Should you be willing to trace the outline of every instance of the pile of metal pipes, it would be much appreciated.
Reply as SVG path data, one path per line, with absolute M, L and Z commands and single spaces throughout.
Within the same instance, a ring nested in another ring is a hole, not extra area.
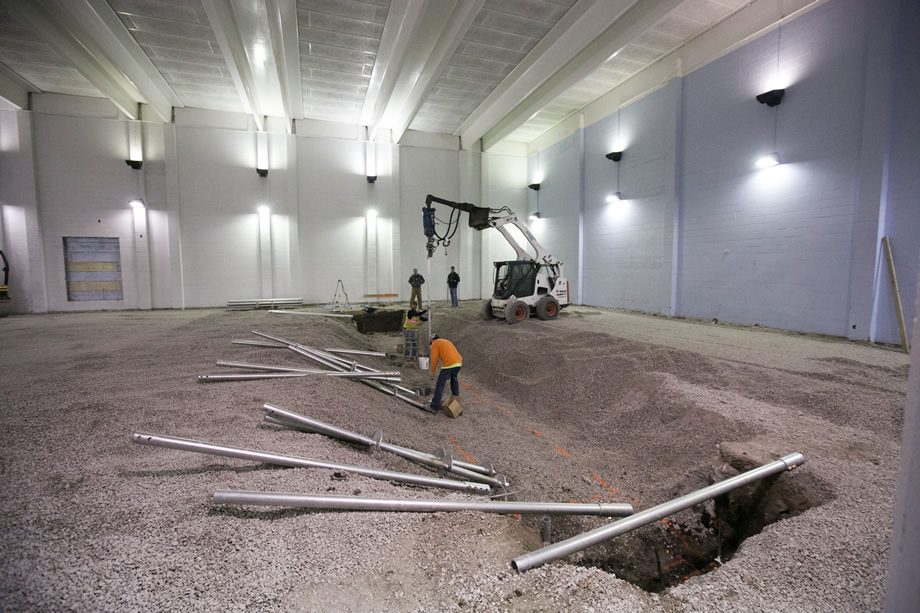
M 459 481 L 335 463 L 257 450 L 223 445 L 202 441 L 149 433 L 135 433 L 132 438 L 132 442 L 143 445 L 154 446 L 246 460 L 276 465 L 303 468 L 319 468 L 354 473 L 372 478 L 431 487 L 436 487 L 472 493 L 486 494 L 491 492 L 490 486 L 479 482 Z
M 455 460 L 442 449 L 438 449 L 431 454 L 383 442 L 383 432 L 378 429 L 371 438 L 266 403 L 263 407 L 265 414 L 264 420 L 270 423 L 313 433 L 317 433 L 348 442 L 367 446 L 372 449 L 381 449 L 442 474 L 449 473 L 467 480 L 486 484 L 493 488 L 506 489 L 510 484 L 504 475 L 495 471 L 490 463 L 486 462 L 482 465 Z
M 221 367 L 246 369 L 255 372 L 201 375 L 197 378 L 200 383 L 304 377 L 314 375 L 353 379 L 423 410 L 428 410 L 424 399 L 417 391 L 398 385 L 401 380 L 399 371 L 380 371 L 343 357 L 361 355 L 380 357 L 386 357 L 386 353 L 343 349 L 318 349 L 253 329 L 252 333 L 268 341 L 250 341 L 234 340 L 233 343 L 272 348 L 283 348 L 288 349 L 324 367 L 313 369 L 218 360 L 216 364 Z

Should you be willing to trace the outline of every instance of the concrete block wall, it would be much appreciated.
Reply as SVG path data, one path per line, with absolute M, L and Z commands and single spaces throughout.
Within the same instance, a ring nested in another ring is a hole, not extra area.
M 579 251 L 582 192 L 581 184 L 583 149 L 583 135 L 581 131 L 577 131 L 528 159 L 528 183 L 539 182 L 541 187 L 538 191 L 528 190 L 528 215 L 538 211 L 541 219 L 533 220 L 519 216 L 529 227 L 534 236 L 547 251 L 563 262 L 565 275 L 569 282 L 570 301 L 576 302 L 579 290 L 578 273 L 581 264 Z M 529 248 L 527 242 L 522 240 L 521 247 Z
M 864 35 L 860 10 L 862 3 L 843 0 L 820 8 L 685 77 L 681 146 L 683 150 L 683 218 L 680 261 L 680 310 L 683 315 L 838 335 L 847 334 L 847 295 L 849 284 L 849 253 L 852 236 L 862 107 L 845 92 L 860 92 L 864 76 Z M 756 95 L 770 88 L 773 70 L 788 91 L 781 105 L 771 108 L 753 101 Z M 756 169 L 752 164 L 758 156 L 776 150 L 784 163 L 771 169 Z
M 578 136 L 562 138 L 529 157 L 531 171 L 549 156 L 566 157 L 570 178 L 581 164 L 584 173 L 583 228 L 584 303 L 590 304 L 900 343 L 879 238 L 888 234 L 896 244 L 907 326 L 915 315 L 910 306 L 920 253 L 916 198 L 920 185 L 908 169 L 916 168 L 918 135 L 909 101 L 918 84 L 909 58 L 916 55 L 916 43 L 902 24 L 900 37 L 885 23 L 898 23 L 898 0 L 872 6 L 862 0 L 837 0 L 827 3 L 707 65 L 664 86 L 584 127 L 584 156 L 567 144 Z M 787 89 L 782 104 L 772 108 L 755 102 L 757 94 L 776 88 Z M 757 169 L 753 161 L 772 150 L 780 153 L 782 166 Z M 617 186 L 617 165 L 603 157 L 605 152 L 625 148 Z M 604 197 L 620 188 L 625 201 L 609 205 Z M 547 209 L 545 191 L 541 188 L 541 212 Z M 875 304 L 872 314 L 860 305 Z M 896 53 L 886 50 L 897 39 Z M 553 185 L 552 173 L 543 182 Z
M 585 129 L 585 280 L 584 303 L 599 305 L 616 305 L 621 308 L 671 315 L 671 280 L 673 261 L 673 236 L 676 201 L 675 186 L 678 105 L 680 101 L 680 82 L 673 81 L 640 102 L 626 107 Z M 619 163 L 606 159 L 608 152 L 626 150 Z M 623 200 L 608 203 L 607 197 L 619 191 Z

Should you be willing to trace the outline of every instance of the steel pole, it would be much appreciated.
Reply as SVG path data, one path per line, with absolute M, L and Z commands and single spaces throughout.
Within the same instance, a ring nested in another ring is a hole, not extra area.
M 773 462 L 646 510 L 608 525 L 598 528 L 515 558 L 512 562 L 512 567 L 521 572 L 553 561 L 602 542 L 690 507 L 760 479 L 792 469 L 804 463 L 804 457 L 799 453 L 793 453 Z
M 423 512 L 449 512 L 472 511 L 506 514 L 530 514 L 589 515 L 609 517 L 623 517 L 633 514 L 633 507 L 627 503 L 563 503 L 541 502 L 472 501 L 435 500 L 359 497 L 227 490 L 216 490 L 213 496 L 214 504 L 272 506 L 359 511 Z
M 199 383 L 238 381 L 257 380 L 285 378 L 295 378 L 308 376 L 304 373 L 273 372 L 271 373 L 248 373 L 226 374 L 200 375 L 198 378 Z
M 316 354 L 313 350 L 304 346 L 285 339 L 252 329 L 252 333 L 267 339 L 286 344 L 289 348 L 297 353 L 314 360 L 337 371 L 343 371 L 345 368 Z M 420 409 L 428 410 L 424 403 L 408 397 L 400 395 L 398 386 L 389 385 L 392 389 L 388 389 L 387 384 L 377 382 L 361 378 L 361 382 L 378 390 L 399 399 Z
M 291 367 L 268 365 L 230 361 L 225 361 L 221 360 L 216 362 L 217 367 L 238 368 L 243 368 L 273 372 L 285 372 L 309 374 L 324 374 L 330 371 L 314 369 L 307 369 Z
M 253 346 L 269 348 L 279 348 L 286 349 L 288 345 L 274 342 L 268 342 L 248 340 L 244 340 L 234 339 L 231 344 L 236 344 Z
M 392 445 L 316 420 L 301 415 L 270 404 L 264 404 L 263 407 L 267 415 L 273 417 L 276 421 L 289 422 L 295 427 L 304 427 L 316 432 L 335 438 L 349 442 L 362 444 L 371 447 L 377 447 L 413 462 L 438 470 L 445 470 L 468 480 L 486 483 L 493 487 L 506 488 L 510 485 L 504 475 L 499 474 L 491 476 L 458 466 L 451 459 L 447 461 L 413 450 Z
M 376 357 L 386 357 L 387 353 L 383 352 L 359 350 L 337 349 L 333 349 L 327 348 L 322 351 L 329 353 L 338 354 L 338 353 L 345 354 L 358 355 L 362 355 Z
M 134 433 L 132 441 L 139 444 L 169 448 L 285 466 L 305 468 L 321 468 L 354 473 L 372 478 L 456 490 L 484 493 L 492 491 L 486 484 L 454 481 L 383 470 L 339 464 L 242 448 L 221 445 L 188 439 L 154 434 Z

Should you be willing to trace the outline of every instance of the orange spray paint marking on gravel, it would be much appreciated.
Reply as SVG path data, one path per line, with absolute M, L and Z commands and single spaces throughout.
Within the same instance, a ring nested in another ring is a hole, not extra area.
M 475 404 L 491 402 L 491 400 L 483 394 L 471 386 L 467 383 L 462 380 L 460 382 L 469 390 L 474 394 L 480 398 L 480 400 L 471 401 L 471 404 Z
M 537 436 L 542 436 L 540 433 L 534 430 L 528 425 L 527 424 L 527 429 Z
M 556 446 L 556 449 L 568 457 L 571 457 L 569 453 L 568 453 L 560 447 Z
M 470 464 L 476 464 L 476 462 L 467 454 L 462 449 L 456 441 L 452 434 L 448 433 L 449 437 L 452 443 L 454 443 L 458 451 L 467 459 Z

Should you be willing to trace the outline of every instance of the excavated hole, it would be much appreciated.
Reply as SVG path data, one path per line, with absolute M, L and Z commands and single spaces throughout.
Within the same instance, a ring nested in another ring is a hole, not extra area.
M 768 525 L 800 514 L 809 509 L 827 503 L 832 497 L 822 483 L 807 472 L 769 477 L 610 540 L 606 543 L 582 552 L 574 562 L 581 566 L 600 568 L 649 592 L 660 592 L 694 576 L 714 571 L 728 562 L 746 539 L 759 533 Z M 694 473 L 672 491 L 673 499 L 739 473 L 726 468 Z M 565 537 L 555 534 L 556 541 Z

